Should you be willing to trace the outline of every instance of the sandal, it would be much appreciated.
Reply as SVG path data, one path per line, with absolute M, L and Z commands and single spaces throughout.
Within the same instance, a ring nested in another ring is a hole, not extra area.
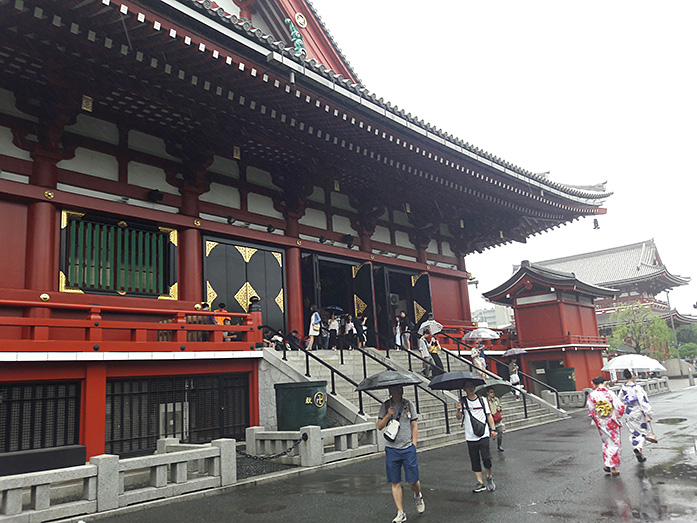
M 610 467 L 604 466 L 606 467 L 603 467 L 604 472 L 606 473 L 610 473 L 611 471 Z
M 612 470 L 611 468 L 611 474 L 614 478 L 614 476 L 618 476 L 620 475 L 620 471 L 617 469 L 613 468 Z

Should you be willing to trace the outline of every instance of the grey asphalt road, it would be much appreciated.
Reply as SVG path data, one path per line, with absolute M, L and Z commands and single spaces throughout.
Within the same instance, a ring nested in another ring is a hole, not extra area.
M 656 412 L 654 427 L 660 443 L 646 446 L 648 462 L 638 464 L 631 451 L 628 435 L 623 433 L 624 448 L 620 477 L 613 478 L 603 474 L 600 440 L 584 411 L 574 411 L 570 419 L 505 435 L 505 452 L 494 452 L 494 475 L 498 488 L 494 493 L 471 493 L 474 477 L 470 470 L 465 444 L 459 444 L 421 452 L 418 457 L 426 507 L 424 515 L 417 514 L 408 490 L 404 489 L 408 519 L 413 522 L 528 522 L 697 521 L 697 388 L 693 387 L 650 398 Z M 139 522 L 200 523 L 233 522 L 237 523 L 338 522 L 390 522 L 396 513 L 385 478 L 383 457 L 378 458 L 256 486 L 242 486 L 223 494 L 173 503 L 100 519 L 113 523 Z

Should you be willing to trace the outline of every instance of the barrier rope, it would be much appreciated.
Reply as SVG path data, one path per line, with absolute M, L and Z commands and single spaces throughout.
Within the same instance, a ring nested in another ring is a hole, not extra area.
M 294 442 L 292 446 L 285 450 L 277 454 L 268 456 L 260 456 L 252 455 L 240 450 L 236 450 L 237 454 L 250 459 L 258 461 L 266 461 L 279 458 L 289 454 L 293 450 L 301 443 L 304 441 L 307 441 L 308 437 L 307 433 L 303 433 L 301 437 Z

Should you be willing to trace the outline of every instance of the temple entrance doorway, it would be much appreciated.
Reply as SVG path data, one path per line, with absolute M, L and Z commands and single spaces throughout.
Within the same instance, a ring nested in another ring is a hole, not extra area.
M 397 315 L 403 310 L 410 319 L 417 327 L 432 311 L 429 278 L 427 273 L 421 273 L 382 266 L 374 266 L 374 277 L 378 331 L 378 343 L 380 348 L 393 347 L 397 344 L 395 329 Z
M 372 269 L 372 264 L 368 262 L 362 263 L 350 260 L 322 256 L 314 253 L 304 253 L 302 260 L 303 305 L 305 325 L 309 326 L 311 305 L 317 305 L 325 325 L 333 313 L 342 317 L 341 326 L 345 324 L 346 319 L 350 315 L 354 321 L 360 315 L 368 318 L 366 324 L 367 330 L 368 346 L 376 346 L 376 331 Z

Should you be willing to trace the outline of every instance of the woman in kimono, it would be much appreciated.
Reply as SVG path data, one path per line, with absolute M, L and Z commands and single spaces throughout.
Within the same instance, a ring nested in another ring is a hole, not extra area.
M 603 448 L 604 471 L 615 476 L 619 475 L 619 471 L 621 451 L 621 424 L 620 419 L 624 413 L 625 407 L 618 397 L 606 387 L 606 378 L 599 376 L 591 380 L 597 388 L 589 394 L 587 405 L 589 415 L 598 429 Z
M 628 369 L 624 369 L 624 376 L 627 381 L 622 387 L 619 396 L 626 408 L 626 426 L 630 433 L 634 453 L 638 461 L 642 462 L 646 461 L 646 457 L 641 453 L 645 442 L 649 423 L 653 414 L 653 410 L 649 402 L 645 392 L 641 386 L 635 383 L 636 376 Z

